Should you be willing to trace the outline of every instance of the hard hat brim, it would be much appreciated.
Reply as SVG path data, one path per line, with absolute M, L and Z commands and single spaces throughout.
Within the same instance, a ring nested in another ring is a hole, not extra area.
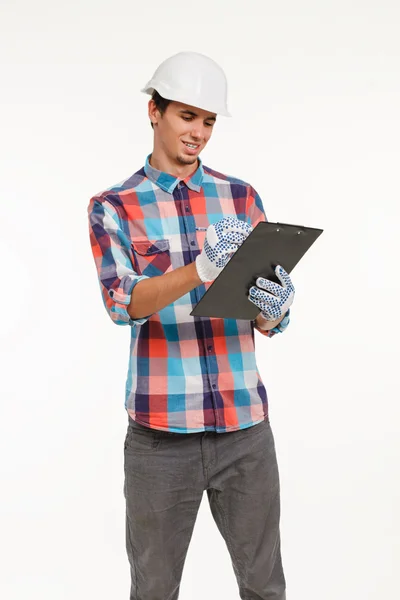
M 222 116 L 228 117 L 232 117 L 231 113 L 226 109 L 217 107 L 203 106 L 198 106 L 190 102 L 185 101 L 185 99 L 178 97 L 174 94 L 169 93 L 161 89 L 158 90 L 150 84 L 153 82 L 149 82 L 145 87 L 140 90 L 143 93 L 147 94 L 151 96 L 155 90 L 164 98 L 171 101 L 181 102 L 190 106 L 195 106 L 203 110 L 207 110 L 215 113 Z

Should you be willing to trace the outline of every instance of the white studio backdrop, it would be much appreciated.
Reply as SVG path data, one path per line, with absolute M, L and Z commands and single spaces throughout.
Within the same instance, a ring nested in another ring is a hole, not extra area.
M 86 209 L 91 196 L 138 171 L 152 147 L 152 132 L 147 115 L 147 97 L 139 91 L 163 59 L 184 49 L 207 53 L 223 67 L 229 80 L 229 106 L 233 119 L 219 118 L 211 139 L 201 158 L 206 166 L 250 182 L 261 195 L 268 219 L 323 228 L 324 232 L 291 275 L 297 291 L 289 331 L 269 341 L 256 332 L 257 362 L 269 396 L 271 421 L 277 449 L 282 491 L 282 549 L 289 600 L 371 600 L 400 597 L 398 570 L 400 556 L 399 407 L 399 261 L 400 7 L 393 1 L 207 1 L 201 3 L 104 1 L 67 2 L 2 0 L 0 18 L 1 130 L 1 404 L 0 597 L 9 600 L 125 599 L 129 597 L 129 571 L 124 538 L 123 443 L 127 424 L 124 399 L 130 329 L 113 325 L 102 304 L 89 242 Z M 184 569 L 180 600 L 240 599 L 229 556 L 204 496 Z

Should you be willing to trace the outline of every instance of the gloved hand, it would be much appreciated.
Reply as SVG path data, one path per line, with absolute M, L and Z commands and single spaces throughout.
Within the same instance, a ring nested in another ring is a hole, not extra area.
M 196 268 L 200 279 L 204 282 L 213 281 L 219 274 L 239 247 L 252 231 L 253 229 L 251 225 L 243 221 L 233 217 L 226 217 L 208 226 L 204 244 L 202 251 L 196 258 Z
M 295 289 L 289 275 L 282 266 L 278 265 L 275 269 L 275 272 L 282 285 L 276 283 L 262 277 L 258 277 L 256 281 L 256 286 L 252 286 L 249 290 L 248 299 L 261 309 L 261 315 L 267 320 L 273 321 L 281 318 L 289 309 L 294 299 Z

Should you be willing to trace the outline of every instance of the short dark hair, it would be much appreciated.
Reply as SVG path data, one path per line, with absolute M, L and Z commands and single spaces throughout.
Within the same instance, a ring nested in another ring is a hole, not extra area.
M 154 90 L 152 94 L 152 100 L 155 102 L 156 106 L 162 116 L 164 114 L 168 106 L 172 101 L 164 98 L 155 90 Z M 151 121 L 151 127 L 154 129 L 153 123 Z

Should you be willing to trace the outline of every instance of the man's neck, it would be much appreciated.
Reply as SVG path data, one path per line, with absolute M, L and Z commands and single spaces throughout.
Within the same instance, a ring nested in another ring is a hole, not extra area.
M 197 170 L 199 165 L 197 159 L 195 164 L 191 164 L 185 165 L 170 161 L 165 157 L 160 158 L 155 155 L 154 150 L 149 159 L 149 162 L 152 167 L 162 172 L 167 173 L 171 175 L 180 179 L 186 179 L 190 175 L 191 175 Z

